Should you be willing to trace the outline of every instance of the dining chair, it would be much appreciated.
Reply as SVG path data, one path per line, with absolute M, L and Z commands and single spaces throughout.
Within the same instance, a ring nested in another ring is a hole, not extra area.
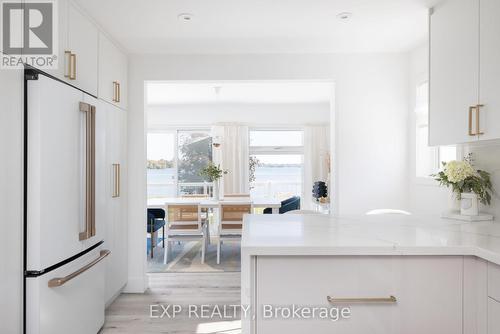
M 165 211 L 160 208 L 148 208 L 147 211 L 148 216 L 147 231 L 151 236 L 150 251 L 150 255 L 152 259 L 154 256 L 154 247 L 156 246 L 155 239 L 155 235 L 161 228 L 163 232 L 163 247 L 165 247 Z
M 220 264 L 221 248 L 222 243 L 226 240 L 241 240 L 243 224 L 243 215 L 252 213 L 253 206 L 251 202 L 245 203 L 237 202 L 239 203 L 221 203 L 219 209 L 220 215 L 220 219 L 218 231 L 217 250 L 217 264 Z
M 208 244 L 207 240 L 208 238 L 207 224 L 202 222 L 200 206 L 197 204 L 186 203 L 184 204 L 166 205 L 167 218 L 166 231 L 166 245 L 164 253 L 164 264 L 167 264 L 171 246 L 170 243 L 177 241 L 181 242 L 202 240 L 201 257 L 201 263 L 203 264 L 205 260 L 205 256 Z

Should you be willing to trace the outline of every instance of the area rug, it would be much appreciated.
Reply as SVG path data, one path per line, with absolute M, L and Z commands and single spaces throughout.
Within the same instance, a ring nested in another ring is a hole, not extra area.
M 194 273 L 217 272 L 239 272 L 241 269 L 241 254 L 240 241 L 226 241 L 221 247 L 221 262 L 219 265 L 216 263 L 217 253 L 215 241 L 209 245 L 205 258 L 205 263 L 201 265 L 201 249 L 202 245 L 201 241 L 192 241 L 190 242 L 173 243 L 171 249 L 172 249 L 167 265 L 163 264 L 164 249 L 161 244 L 154 248 L 154 258 L 148 257 L 148 272 L 152 273 L 159 272 L 189 272 Z

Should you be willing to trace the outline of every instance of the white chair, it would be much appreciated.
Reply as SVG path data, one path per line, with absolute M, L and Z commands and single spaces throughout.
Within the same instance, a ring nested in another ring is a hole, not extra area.
M 208 238 L 207 223 L 203 223 L 201 217 L 201 210 L 199 204 L 188 203 L 183 204 L 166 205 L 167 221 L 165 235 L 166 246 L 164 249 L 164 264 L 168 263 L 168 255 L 171 249 L 170 243 L 176 241 L 181 242 L 202 240 L 201 259 L 201 263 L 203 264 L 205 260 L 205 256 L 208 244 Z
M 218 231 L 217 250 L 217 264 L 220 264 L 221 248 L 222 243 L 227 240 L 241 240 L 243 223 L 243 215 L 252 213 L 253 208 L 251 202 L 245 203 L 239 202 L 232 202 L 222 203 L 219 207 L 219 216 L 220 218 Z
M 373 210 L 366 212 L 366 215 L 385 215 L 389 214 L 398 215 L 411 215 L 411 213 L 407 211 L 403 210 L 395 209 L 377 209 Z

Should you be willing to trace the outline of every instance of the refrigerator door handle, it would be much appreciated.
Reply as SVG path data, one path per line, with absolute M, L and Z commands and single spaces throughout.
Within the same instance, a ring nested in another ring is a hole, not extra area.
M 95 106 L 82 102 L 79 103 L 80 111 L 85 113 L 85 184 L 85 230 L 79 234 L 79 239 L 80 241 L 88 239 L 96 235 L 95 226 L 95 114 L 96 110 Z
M 80 275 L 94 266 L 101 261 L 111 253 L 111 251 L 109 250 L 101 250 L 100 252 L 100 256 L 96 259 L 81 268 L 74 272 L 64 277 L 57 277 L 50 280 L 49 279 L 48 286 L 50 288 L 52 288 L 61 286 Z

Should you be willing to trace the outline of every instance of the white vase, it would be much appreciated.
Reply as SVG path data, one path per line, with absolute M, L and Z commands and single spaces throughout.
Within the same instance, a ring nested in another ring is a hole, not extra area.
M 479 215 L 478 195 L 474 193 L 470 192 L 472 193 L 462 193 L 461 196 L 460 207 L 460 211 L 461 215 L 470 216 L 475 216 Z
M 448 203 L 447 203 L 449 211 L 452 212 L 456 212 L 460 211 L 460 200 L 457 199 L 457 196 L 455 192 L 450 191 L 449 194 L 448 199 Z
M 213 198 L 215 200 L 219 200 L 219 180 L 215 180 L 213 183 L 212 199 Z

